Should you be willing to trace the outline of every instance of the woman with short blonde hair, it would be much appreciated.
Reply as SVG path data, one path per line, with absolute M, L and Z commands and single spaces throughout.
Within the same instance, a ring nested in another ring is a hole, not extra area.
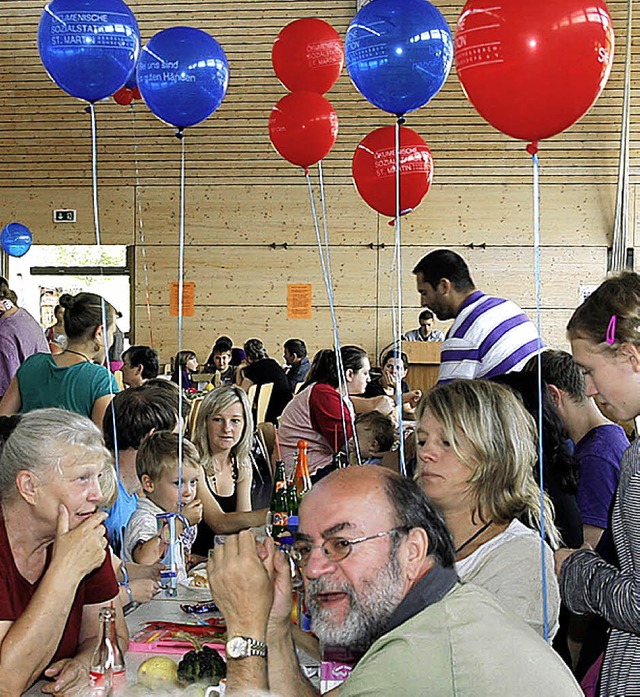
M 541 494 L 533 474 L 537 458 L 535 423 L 515 394 L 503 386 L 483 380 L 460 380 L 435 387 L 424 396 L 417 409 L 417 461 L 416 478 L 421 487 L 440 509 L 454 538 L 456 549 L 456 567 L 461 578 L 484 587 L 541 633 L 544 628 L 541 589 L 540 537 L 538 533 L 541 523 Z M 559 602 L 558 587 L 552 572 L 552 551 L 545 542 L 547 598 L 551 636 L 557 629 Z M 559 542 L 559 536 L 553 520 L 553 509 L 545 494 L 544 499 L 545 534 L 555 547 Z

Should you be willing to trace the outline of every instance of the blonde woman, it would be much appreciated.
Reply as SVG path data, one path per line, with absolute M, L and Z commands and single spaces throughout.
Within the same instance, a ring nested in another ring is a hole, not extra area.
M 417 462 L 415 478 L 423 490 L 441 510 L 455 543 L 456 569 L 460 577 L 492 592 L 500 601 L 542 635 L 543 629 L 542 577 L 539 528 L 541 516 L 540 491 L 532 472 L 537 459 L 535 423 L 515 394 L 501 385 L 481 380 L 471 381 L 461 380 L 437 386 L 424 396 L 416 411 Z M 553 553 L 545 542 L 546 584 L 549 637 L 557 632 L 560 603 L 558 585 L 553 573 Z M 545 533 L 555 547 L 559 542 L 551 505 L 545 497 Z
M 251 497 L 253 466 L 251 451 L 254 430 L 251 409 L 246 393 L 239 386 L 222 386 L 207 393 L 198 412 L 193 441 L 201 455 L 202 473 L 198 484 L 197 497 L 203 502 L 203 519 L 212 521 L 219 513 L 248 512 L 252 510 Z M 213 534 L 206 524 L 200 523 L 196 545 L 199 554 L 212 546 Z M 264 514 L 260 520 L 248 524 L 259 524 L 264 522 Z

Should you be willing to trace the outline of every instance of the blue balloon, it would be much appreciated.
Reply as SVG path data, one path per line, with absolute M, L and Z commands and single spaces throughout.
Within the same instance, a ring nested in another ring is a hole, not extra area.
M 208 118 L 220 105 L 227 91 L 229 76 L 229 66 L 224 50 L 214 38 L 202 30 L 183 26 L 166 29 L 156 34 L 142 49 L 137 69 L 137 81 L 142 97 L 152 113 L 165 122 L 179 129 L 194 125 Z
M 140 35 L 136 21 L 131 11 L 123 0 L 53 0 L 46 5 L 40 20 L 38 35 L 38 46 L 41 60 L 50 76 L 61 88 L 72 96 L 92 102 L 107 98 L 122 87 L 134 70 L 140 47 Z
M 425 105 L 440 89 L 448 76 L 453 61 L 453 39 L 446 21 L 441 12 L 427 0 L 373 0 L 357 13 L 347 31 L 345 43 L 345 55 L 347 70 L 356 87 L 368 101 L 385 111 L 399 115 L 413 111 Z
M 29 229 L 23 224 L 16 222 L 11 222 L 5 226 L 0 234 L 0 242 L 5 252 L 14 257 L 20 257 L 27 253 L 31 246 L 32 242 L 32 235 Z

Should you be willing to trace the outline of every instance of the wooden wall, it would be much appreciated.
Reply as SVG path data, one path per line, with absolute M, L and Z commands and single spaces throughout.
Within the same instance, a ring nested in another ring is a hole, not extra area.
M 161 29 L 183 23 L 207 30 L 221 42 L 229 58 L 231 78 L 228 95 L 216 115 L 187 131 L 186 280 L 196 282 L 196 315 L 184 321 L 184 346 L 194 348 L 202 360 L 217 335 L 230 334 L 238 344 L 251 336 L 262 336 L 272 354 L 279 358 L 282 342 L 290 336 L 302 336 L 312 352 L 331 343 L 331 325 L 317 249 L 306 181 L 300 171 L 280 159 L 268 141 L 267 121 L 272 105 L 286 93 L 271 70 L 270 49 L 277 32 L 292 19 L 313 15 L 331 22 L 343 35 L 355 12 L 355 0 L 281 1 L 129 0 L 145 41 Z M 465 99 L 454 70 L 440 94 L 407 121 L 432 147 L 435 165 L 434 185 L 422 205 L 402 221 L 403 327 L 417 327 L 418 300 L 410 268 L 430 249 L 448 245 L 467 258 L 479 288 L 512 299 L 534 315 L 531 164 L 523 143 L 507 138 L 484 123 Z M 91 244 L 95 240 L 91 193 L 91 128 L 83 104 L 62 92 L 47 76 L 37 54 L 36 34 L 42 4 L 33 0 L 4 0 L 0 6 L 0 57 L 4 74 L 0 86 L 0 224 L 17 219 L 31 227 L 36 243 Z M 618 48 L 614 68 L 605 92 L 587 116 L 563 134 L 543 144 L 539 155 L 542 166 L 542 324 L 545 341 L 563 347 L 565 323 L 577 302 L 580 285 L 598 283 L 606 273 L 607 251 L 612 241 L 623 82 L 626 1 L 610 1 Z M 135 246 L 134 340 L 143 344 L 150 339 L 145 298 L 149 291 L 154 341 L 165 361 L 176 349 L 177 323 L 168 313 L 169 283 L 177 278 L 178 201 L 180 145 L 170 129 L 139 103 L 132 109 L 107 101 L 97 105 L 100 207 L 103 242 Z M 375 353 L 392 340 L 390 296 L 393 229 L 360 199 L 350 181 L 350 160 L 356 144 L 375 127 L 392 124 L 391 118 L 368 104 L 353 88 L 345 72 L 328 96 L 339 114 L 340 134 L 335 148 L 323 164 L 337 313 L 342 341 L 359 343 Z M 631 129 L 630 244 L 640 247 L 640 205 L 635 205 L 640 176 L 638 113 L 638 19 L 631 30 L 635 38 Z M 313 284 L 313 317 L 309 321 L 286 318 L 287 283 Z M 73 226 L 53 224 L 52 208 L 77 208 L 79 221 Z M 463 3 L 447 0 L 437 3 L 453 28 Z M 640 0 L 634 0 L 634 17 L 640 16 Z M 142 273 L 143 252 L 148 274 Z

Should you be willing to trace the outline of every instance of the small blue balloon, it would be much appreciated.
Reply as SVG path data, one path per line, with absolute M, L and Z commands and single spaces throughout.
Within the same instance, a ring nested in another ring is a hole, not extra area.
M 427 0 L 373 0 L 357 13 L 347 31 L 345 43 L 345 55 L 347 70 L 356 87 L 368 101 L 385 111 L 399 115 L 413 111 L 425 105 L 442 87 L 449 73 L 453 58 L 453 39 L 446 21 L 441 12 Z
M 137 69 L 137 81 L 142 97 L 152 113 L 165 122 L 179 129 L 194 125 L 208 118 L 220 105 L 227 91 L 229 76 L 229 67 L 225 52 L 217 41 L 207 33 L 195 28 L 179 26 L 164 30 L 156 34 L 142 49 Z
M 50 76 L 63 90 L 75 97 L 93 102 L 109 97 L 123 86 L 134 70 L 140 47 L 140 33 L 134 16 L 123 0 L 53 0 L 45 6 L 40 22 L 38 33 L 38 46 L 41 60 Z
M 0 242 L 5 252 L 14 257 L 20 257 L 27 253 L 31 246 L 32 242 L 32 235 L 29 229 L 23 224 L 16 222 L 11 222 L 5 226 L 0 234 Z

